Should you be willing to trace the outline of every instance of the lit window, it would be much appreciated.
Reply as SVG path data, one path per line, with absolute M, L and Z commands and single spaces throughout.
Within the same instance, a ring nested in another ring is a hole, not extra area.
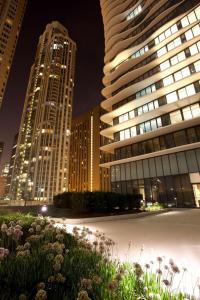
M 174 46 L 176 47 L 182 44 L 181 42 L 181 38 L 179 37 L 175 39 L 174 42 Z
M 127 113 L 123 115 L 124 120 L 122 121 L 127 121 L 128 119 L 128 113 Z
M 192 117 L 192 113 L 190 107 L 189 106 L 185 108 L 182 110 L 183 115 L 183 119 L 186 120 L 193 118 Z
M 196 72 L 200 72 L 200 61 L 198 61 L 194 63 L 194 65 Z
M 165 34 L 163 32 L 160 36 L 159 34 L 159 39 L 161 43 L 164 39 L 165 41 Z
M 178 63 L 178 57 L 176 56 L 172 57 L 170 60 L 172 65 L 174 65 Z
M 197 17 L 200 21 L 200 6 L 196 8 L 195 11 Z
M 146 94 L 150 94 L 151 92 L 151 87 L 147 87 L 146 90 Z
M 185 36 L 187 41 L 192 39 L 193 38 L 193 34 L 191 30 L 192 29 L 188 30 L 189 31 L 185 32 Z
M 194 55 L 198 53 L 197 45 L 195 44 L 189 47 L 191 55 Z
M 159 57 L 167 53 L 167 51 L 166 47 L 165 47 L 161 48 L 161 49 L 157 51 L 157 56 Z
M 175 92 L 173 92 L 171 93 L 167 95 L 166 94 L 167 103 L 171 103 L 177 101 L 178 100 L 177 93 Z
M 200 115 L 200 108 L 199 104 L 193 104 L 195 105 L 191 105 L 191 109 L 193 117 L 199 117 Z
M 165 31 L 165 35 L 167 39 L 170 35 L 171 37 L 171 32 L 170 27 L 169 29 Z
M 124 140 L 124 131 L 121 131 L 120 134 L 120 140 Z
M 187 95 L 190 96 L 195 94 L 195 92 L 196 94 L 195 89 L 193 84 L 189 85 L 186 87 Z
M 171 124 L 173 124 L 178 123 L 182 121 L 182 116 L 180 111 L 179 110 L 171 113 L 170 112 L 170 116 Z
M 194 36 L 198 36 L 200 33 L 200 29 L 199 25 L 196 25 L 196 26 L 192 28 L 192 31 Z
M 156 45 L 159 44 L 159 37 L 156 37 L 155 39 L 155 43 Z
M 148 111 L 148 105 L 147 104 L 143 106 L 143 113 L 149 112 Z
M 147 132 L 151 131 L 151 126 L 150 121 L 146 121 L 148 122 L 145 122 L 145 132 Z
M 151 121 L 151 125 L 152 131 L 156 129 L 157 129 L 157 124 L 156 119 L 152 120 Z
M 137 127 L 131 127 L 131 137 L 133 137 L 137 135 L 136 128 Z
M 187 67 L 181 70 L 183 78 L 190 76 L 190 71 L 189 67 Z
M 130 137 L 130 129 L 126 129 L 125 132 L 125 139 L 129 139 Z
M 169 76 L 163 79 L 163 85 L 166 86 L 167 86 L 173 83 L 174 82 L 173 77 L 172 75 Z
M 159 106 L 158 100 L 155 100 L 154 103 L 154 107 L 156 108 L 160 107 Z
M 162 122 L 160 117 L 158 118 L 157 119 L 157 127 L 159 127 L 157 128 L 162 127 Z
M 129 112 L 129 118 L 131 119 L 135 117 L 135 113 L 133 109 L 132 111 Z
M 167 45 L 168 52 L 169 51 L 171 50 L 174 49 L 175 46 L 173 41 Z
M 187 97 L 187 93 L 185 88 L 181 88 L 183 89 L 178 90 L 179 99 L 182 99 Z
M 119 116 L 119 123 L 122 123 L 123 121 L 123 115 Z
M 176 33 L 178 30 L 177 25 L 175 23 L 171 28 L 171 30 L 172 34 Z
M 197 21 L 195 20 L 197 20 L 194 12 L 191 12 L 188 16 L 189 23 L 191 24 L 195 22 Z
M 153 102 L 150 102 L 148 105 L 149 112 L 150 111 L 154 109 L 154 105 Z
M 184 59 L 185 61 L 186 55 L 185 57 L 185 52 L 183 51 L 181 52 L 177 55 L 177 57 L 179 62 L 183 61 Z
M 151 87 L 152 92 L 156 91 L 156 87 L 157 86 L 153 85 Z
M 139 107 L 138 110 L 138 115 L 141 115 L 143 112 L 142 107 Z
M 161 71 L 165 70 L 170 67 L 170 64 L 168 59 L 167 61 L 166 61 L 161 64 L 160 63 L 160 67 Z
M 182 27 L 185 27 L 189 25 L 189 22 L 187 17 L 184 17 L 181 21 Z
M 182 75 L 181 71 L 177 72 L 174 74 L 175 81 L 178 81 L 182 79 L 183 78 Z

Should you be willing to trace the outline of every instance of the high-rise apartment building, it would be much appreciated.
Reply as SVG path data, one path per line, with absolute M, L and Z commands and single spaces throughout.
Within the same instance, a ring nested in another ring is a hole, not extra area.
M 69 182 L 69 191 L 75 191 L 79 192 L 88 191 L 105 191 L 109 190 L 110 183 L 109 172 L 108 168 L 100 168 L 100 164 L 104 158 L 105 154 L 101 154 L 100 148 L 102 137 L 100 136 L 100 132 L 102 125 L 100 119 L 100 115 L 102 110 L 99 105 L 93 108 L 80 116 L 73 119 L 72 122 L 70 152 Z
M 16 134 L 15 134 L 12 147 L 10 160 L 9 163 L 9 170 L 7 176 L 6 193 L 7 196 L 9 193 L 10 187 L 12 176 L 14 165 L 16 153 L 18 137 L 18 133 Z
M 2 142 L 0 142 L 0 163 L 1 161 L 2 155 L 4 147 L 4 143 Z
M 27 0 L 0 0 L 0 108 L 2 103 L 7 81 L 9 74 L 13 58 L 17 42 L 19 35 L 22 22 L 26 6 Z
M 74 79 L 75 63 L 76 45 L 69 36 L 67 29 L 58 22 L 55 21 L 47 25 L 46 29 L 39 39 L 35 60 L 31 69 L 19 134 L 11 183 L 10 192 L 10 196 L 11 200 L 18 200 L 23 199 L 27 200 L 52 201 L 53 196 L 68 189 L 68 174 L 71 122 Z
M 105 99 L 100 105 L 108 112 L 100 119 L 108 125 L 100 134 L 113 140 L 101 148 L 105 151 L 114 153 L 114 160 L 101 166 L 111 168 L 111 185 L 113 191 L 125 193 L 140 192 L 146 201 L 157 201 L 166 202 L 170 205 L 185 206 L 199 206 L 200 196 L 200 45 L 200 5 L 199 0 L 181 0 L 154 1 L 146 0 L 140 1 L 100 0 L 101 4 L 104 25 L 105 39 L 105 63 L 103 80 L 105 87 L 102 92 Z

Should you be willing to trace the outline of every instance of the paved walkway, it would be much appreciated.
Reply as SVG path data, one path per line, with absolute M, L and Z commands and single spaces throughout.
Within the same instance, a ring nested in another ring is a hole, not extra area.
M 165 256 L 167 261 L 171 258 L 180 266 L 185 267 L 192 273 L 193 279 L 188 276 L 187 281 L 188 286 L 192 289 L 195 280 L 194 279 L 200 277 L 200 210 L 196 209 L 184 209 L 182 210 L 177 210 L 154 216 L 150 216 L 142 218 L 121 220 L 106 221 L 95 223 L 84 224 L 84 226 L 88 227 L 95 231 L 98 230 L 105 233 L 109 237 L 113 239 L 116 243 L 115 255 L 122 260 L 148 262 L 153 259 L 155 260 L 157 256 Z M 193 283 L 188 283 L 190 279 Z

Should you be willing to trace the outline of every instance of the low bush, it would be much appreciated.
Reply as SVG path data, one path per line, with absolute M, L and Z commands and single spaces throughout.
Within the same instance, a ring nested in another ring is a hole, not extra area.
M 54 196 L 54 203 L 55 207 L 60 208 L 69 208 L 76 212 L 103 213 L 109 213 L 113 212 L 117 210 L 120 211 L 136 209 L 140 209 L 140 202 L 143 196 L 139 194 L 121 194 L 109 192 L 82 192 L 84 193 L 76 192 L 65 192 L 65 193 Z

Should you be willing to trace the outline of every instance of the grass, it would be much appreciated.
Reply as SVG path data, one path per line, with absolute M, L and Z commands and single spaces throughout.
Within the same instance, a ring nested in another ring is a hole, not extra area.
M 162 263 L 161 258 L 157 258 L 158 271 L 154 272 L 150 265 L 143 267 L 139 263 L 131 264 L 122 264 L 116 261 L 111 260 L 114 243 L 103 234 L 98 232 L 93 233 L 87 228 L 80 229 L 75 227 L 72 235 L 68 233 L 62 228 L 57 228 L 48 220 L 18 213 L 18 214 L 5 215 L 0 217 L 0 285 L 1 289 L 0 296 L 0 300 L 46 300 L 44 299 L 56 300 L 140 300 L 144 299 L 181 300 L 186 299 L 187 296 L 172 290 L 172 282 L 177 273 L 180 272 L 177 266 L 172 261 L 167 270 Z

